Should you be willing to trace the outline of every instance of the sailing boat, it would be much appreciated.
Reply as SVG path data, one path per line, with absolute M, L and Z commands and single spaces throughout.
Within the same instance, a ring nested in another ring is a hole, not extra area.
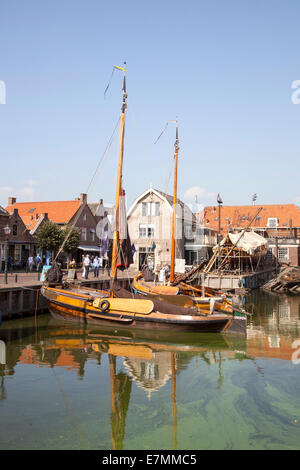
M 172 223 L 171 248 L 171 261 L 169 285 L 159 285 L 155 282 L 150 281 L 146 282 L 141 271 L 134 279 L 132 285 L 135 292 L 145 296 L 167 302 L 172 304 L 186 307 L 195 305 L 204 313 L 212 313 L 213 309 L 229 313 L 245 314 L 242 312 L 238 312 L 232 308 L 232 302 L 230 298 L 224 294 L 203 286 L 201 290 L 181 282 L 176 285 L 172 285 L 175 280 L 175 274 L 176 242 L 175 238 L 176 226 L 177 190 L 178 162 L 179 147 L 178 126 L 177 120 L 168 122 L 176 122 L 176 134 L 174 146 L 174 179 Z
M 182 331 L 229 332 L 237 332 L 245 334 L 246 330 L 246 318 L 220 312 L 213 312 L 209 315 L 202 313 L 194 306 L 187 307 L 175 305 L 155 299 L 142 298 L 119 287 L 116 283 L 118 265 L 125 263 L 126 247 L 128 240 L 120 238 L 121 228 L 121 217 L 124 193 L 122 185 L 123 157 L 124 149 L 125 119 L 127 104 L 126 79 L 125 68 L 114 66 L 123 72 L 123 97 L 121 110 L 120 123 L 119 153 L 116 192 L 115 219 L 116 223 L 113 241 L 111 275 L 111 288 L 107 291 L 87 291 L 77 286 L 59 285 L 52 287 L 44 284 L 41 289 L 41 294 L 46 300 L 49 310 L 54 317 L 86 323 L 102 324 L 109 327 L 116 325 L 132 329 L 142 329 L 149 328 L 154 330 L 175 329 Z

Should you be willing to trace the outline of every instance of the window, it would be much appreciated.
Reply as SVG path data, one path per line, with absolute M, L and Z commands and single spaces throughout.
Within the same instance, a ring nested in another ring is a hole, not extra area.
M 268 218 L 268 227 L 271 228 L 276 228 L 278 226 L 278 222 L 277 218 Z
M 95 241 L 95 230 L 94 229 L 90 229 L 90 239 L 91 241 Z
M 192 226 L 190 225 L 185 225 L 184 229 L 185 231 L 185 236 L 187 239 L 191 239 L 193 237 Z
M 12 230 L 12 234 L 15 236 L 17 236 L 18 229 L 17 228 L 17 224 L 14 224 Z
M 154 225 L 152 224 L 140 224 L 139 227 L 139 238 L 154 238 Z
M 289 249 L 285 247 L 282 247 L 278 248 L 278 259 L 284 261 L 288 261 L 289 259 Z
M 83 219 L 82 217 L 83 221 L 86 221 L 86 214 L 83 214 Z
M 86 228 L 82 228 L 81 231 L 81 239 L 82 241 L 86 241 L 87 237 L 87 232 Z
M 158 202 L 143 202 L 142 205 L 142 216 L 159 216 L 160 214 L 160 203 Z

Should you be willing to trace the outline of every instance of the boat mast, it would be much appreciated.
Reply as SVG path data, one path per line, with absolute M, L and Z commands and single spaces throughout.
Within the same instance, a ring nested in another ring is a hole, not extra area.
M 115 210 L 115 224 L 116 224 L 113 241 L 112 255 L 111 274 L 111 279 L 115 279 L 117 270 L 116 268 L 119 240 L 119 228 L 117 225 L 117 221 L 119 206 L 119 202 L 122 189 L 122 177 L 123 161 L 124 145 L 125 123 L 125 114 L 127 106 L 126 101 L 127 97 L 126 88 L 126 79 L 125 68 L 116 66 L 114 67 L 124 72 L 122 91 L 123 91 L 123 99 L 120 118 L 120 128 L 119 149 L 118 168 L 116 189 Z
M 171 284 L 174 280 L 175 276 L 175 249 L 176 251 L 175 242 L 176 219 L 177 192 L 177 183 L 178 161 L 179 144 L 178 133 L 178 125 L 176 125 L 176 137 L 174 147 L 175 147 L 174 162 L 174 181 L 173 204 L 173 208 L 172 229 L 171 252 L 171 257 L 170 280 Z

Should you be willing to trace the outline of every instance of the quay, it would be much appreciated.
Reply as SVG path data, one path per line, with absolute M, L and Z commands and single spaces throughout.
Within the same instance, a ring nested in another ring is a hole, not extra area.
M 233 291 L 237 293 L 243 290 L 248 289 L 255 289 L 260 287 L 270 280 L 275 277 L 275 271 L 274 267 L 270 267 L 260 271 L 249 273 L 244 273 L 236 275 L 232 274 L 216 273 L 213 272 L 205 274 L 204 283 L 205 287 L 208 287 L 225 291 Z
M 20 316 L 46 312 L 47 310 L 45 299 L 38 294 L 42 283 L 38 280 L 41 273 L 32 272 L 30 273 L 17 273 L 17 283 L 15 274 L 9 274 L 7 278 L 7 284 L 4 283 L 4 274 L 0 274 L 0 325 L 3 320 L 15 318 Z M 100 274 L 98 278 L 94 278 L 93 272 L 87 280 L 81 276 L 82 269 L 76 272 L 78 280 L 82 286 L 100 289 L 108 289 L 110 284 L 110 279 L 106 273 Z M 128 288 L 133 278 L 133 274 L 129 270 L 122 273 L 118 274 L 118 282 L 123 288 Z M 67 275 L 65 272 L 63 280 L 67 280 Z
M 0 273 L 0 322 L 7 319 L 11 319 L 19 316 L 45 312 L 47 309 L 45 300 L 42 296 L 38 295 L 39 290 L 43 283 L 38 280 L 40 275 L 35 271 L 30 273 L 17 273 L 17 283 L 15 274 L 9 274 L 7 278 L 7 284 L 4 284 L 4 275 Z M 259 288 L 260 287 L 274 277 L 275 273 L 274 267 L 256 272 L 236 275 L 230 274 L 209 273 L 205 274 L 204 283 L 205 286 L 235 293 L 240 293 L 246 290 Z M 82 286 L 100 289 L 108 289 L 110 284 L 110 277 L 105 273 L 101 273 L 98 278 L 94 278 L 93 273 L 90 274 L 90 278 L 86 279 L 81 276 L 81 270 L 76 271 L 78 280 Z M 136 272 L 130 269 L 118 275 L 118 281 L 122 287 L 128 289 Z M 67 280 L 67 273 L 64 273 L 64 280 Z

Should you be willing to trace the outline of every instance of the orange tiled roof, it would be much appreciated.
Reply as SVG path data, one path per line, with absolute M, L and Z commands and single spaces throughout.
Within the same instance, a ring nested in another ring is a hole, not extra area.
M 225 233 L 230 225 L 234 228 L 244 228 L 247 226 L 258 211 L 261 206 L 263 208 L 251 225 L 250 228 L 264 228 L 268 227 L 268 218 L 277 218 L 278 225 L 277 228 L 289 228 L 291 219 L 293 227 L 300 227 L 300 210 L 298 206 L 294 204 L 284 204 L 280 205 L 271 205 L 227 206 L 221 206 L 221 227 Z M 219 213 L 218 206 L 209 206 L 204 208 L 203 212 L 200 215 L 200 222 L 205 226 L 218 230 L 219 224 L 218 215 Z
M 72 218 L 81 206 L 81 201 L 77 199 L 78 200 L 62 201 L 29 202 L 17 202 L 6 207 L 6 210 L 10 213 L 12 213 L 14 209 L 18 209 L 19 214 L 27 228 L 31 231 L 39 221 L 42 214 L 47 212 L 49 220 L 50 220 L 58 224 L 68 224 Z

